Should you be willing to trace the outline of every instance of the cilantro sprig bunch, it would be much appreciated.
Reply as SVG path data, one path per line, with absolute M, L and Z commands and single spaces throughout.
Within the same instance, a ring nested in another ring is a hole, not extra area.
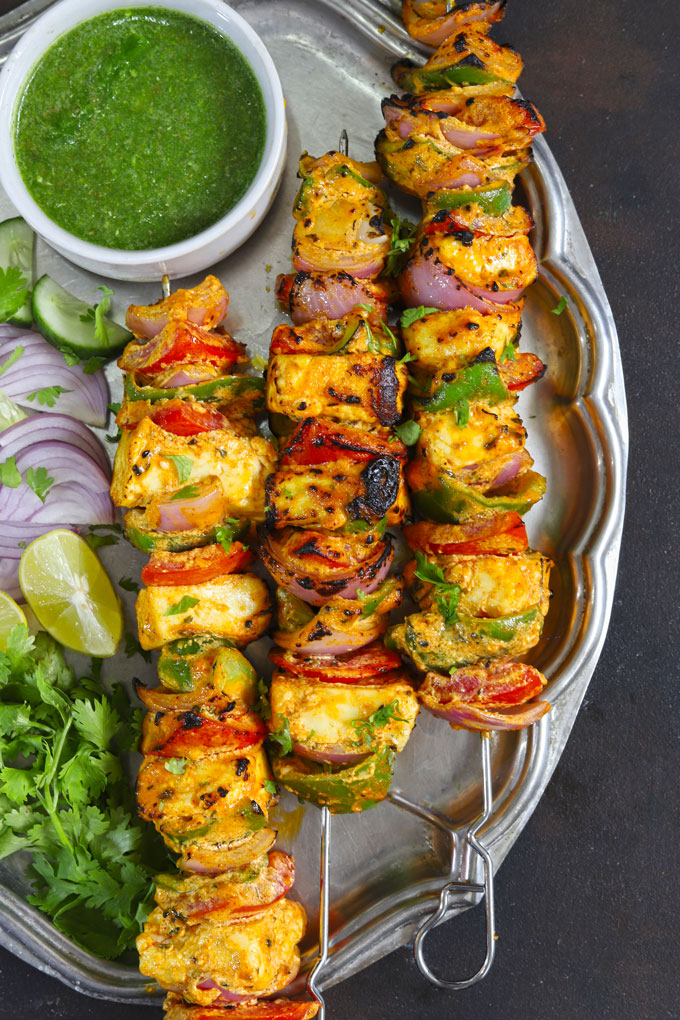
M 153 875 L 168 864 L 165 852 L 152 828 L 143 824 L 137 815 L 133 794 L 121 765 L 119 754 L 137 744 L 142 711 L 131 709 L 124 689 L 116 684 L 107 696 L 98 678 L 99 660 L 93 660 L 92 675 L 78 678 L 66 663 L 59 645 L 44 632 L 30 638 L 24 625 L 16 625 L 9 636 L 5 652 L 0 652 L 0 858 L 22 850 L 31 852 L 29 875 L 33 890 L 28 900 L 47 914 L 64 934 L 100 957 L 114 959 L 131 946 L 152 906 Z
M 438 564 L 430 562 L 422 552 L 418 551 L 416 555 L 416 562 L 415 577 L 424 582 L 432 585 L 434 589 L 433 598 L 447 627 L 458 619 L 458 604 L 461 592 L 460 586 L 447 581 L 442 569 Z

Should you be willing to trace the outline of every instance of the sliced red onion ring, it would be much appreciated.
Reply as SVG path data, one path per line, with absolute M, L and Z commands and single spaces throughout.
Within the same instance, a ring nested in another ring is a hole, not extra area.
M 418 40 L 433 47 L 437 47 L 456 31 L 466 25 L 471 25 L 477 22 L 490 21 L 501 7 L 503 0 L 500 1 L 487 10 L 469 11 L 463 22 L 460 17 L 460 12 L 455 12 L 443 20 L 439 19 L 433 20 L 433 27 L 429 30 L 418 32 Z M 414 9 L 418 14 L 420 5 L 414 0 Z
M 292 322 L 297 326 L 319 317 L 336 320 L 349 313 L 357 304 L 366 303 L 371 305 L 377 314 L 384 314 L 384 304 L 377 299 L 371 289 L 356 278 L 346 274 L 327 275 L 323 280 L 313 277 L 294 282 L 290 302 Z
M 491 491 L 502 487 L 512 481 L 519 474 L 522 469 L 531 467 L 533 460 L 524 449 L 508 459 L 492 482 L 485 489 Z
M 340 570 L 336 579 L 327 570 L 322 577 L 312 563 L 308 564 L 291 554 L 287 555 L 275 537 L 264 533 L 261 537 L 261 552 L 265 566 L 280 587 L 285 588 L 306 603 L 319 607 L 334 596 L 355 600 L 360 592 L 367 595 L 375 591 L 388 574 L 394 555 L 392 543 L 388 536 L 386 541 L 375 543 L 375 555 L 368 559 L 357 563 L 350 577 L 345 574 L 345 585 L 339 588 L 334 588 L 334 582 L 340 583 L 344 578 Z M 305 585 L 299 580 L 300 576 L 304 576 Z M 375 574 L 370 574 L 379 562 Z
M 85 425 L 76 419 L 66 415 L 54 413 L 47 415 L 38 415 L 22 420 L 0 433 L 0 456 L 3 460 L 18 453 L 29 445 L 47 440 L 71 444 L 90 456 L 103 472 L 110 476 L 110 462 L 106 451 L 101 443 Z
M 215 1002 L 223 1001 L 241 1003 L 253 999 L 253 995 L 244 996 L 233 992 L 209 978 L 205 978 L 197 983 L 196 987 L 202 990 L 208 990 L 217 989 L 221 993 Z M 181 991 L 179 988 L 177 991 Z
M 322 751 L 311 750 L 304 745 L 300 744 L 295 744 L 292 749 L 293 753 L 300 757 L 316 762 L 334 765 L 354 765 L 364 760 L 368 757 L 370 752 L 350 752 L 326 750 Z
M 68 366 L 61 353 L 45 341 L 41 335 L 33 331 L 15 331 L 12 338 L 0 333 L 0 363 L 5 362 L 18 345 L 24 349 L 22 355 L 2 373 L 0 387 L 7 396 L 26 408 L 34 411 L 68 414 L 87 424 L 98 426 L 105 426 L 109 393 L 105 377 L 101 370 L 87 376 L 79 365 Z M 68 392 L 59 393 L 54 399 L 54 407 L 39 403 L 37 396 L 33 401 L 27 400 L 28 396 L 40 390 L 57 386 Z
M 161 384 L 161 388 L 173 388 L 190 385 L 196 385 L 202 382 L 209 381 L 215 377 L 213 372 L 198 365 L 187 365 L 181 367 Z
M 359 649 L 370 643 L 383 631 L 379 628 L 373 628 L 365 633 L 362 631 L 351 634 L 342 631 L 332 632 L 317 640 L 295 645 L 295 651 L 301 655 L 310 654 L 325 656 L 343 655 Z
M 449 272 L 443 264 L 432 256 L 427 257 L 419 251 L 409 262 L 399 278 L 399 286 L 405 303 L 409 306 L 424 306 L 436 307 L 443 310 L 454 310 L 466 307 L 471 307 L 483 313 L 490 313 L 494 307 L 465 287 L 455 275 Z
M 495 147 L 495 143 L 499 142 L 499 135 L 493 134 L 477 130 L 473 131 L 466 131 L 462 129 L 450 128 L 443 127 L 443 133 L 446 139 L 453 145 L 460 149 L 468 150 L 473 149 L 475 155 L 481 158 L 487 155 L 493 151 Z
M 127 311 L 126 320 L 127 327 L 137 336 L 148 339 L 152 338 L 162 331 L 169 322 L 177 318 L 177 315 L 155 315 L 143 316 L 139 309 Z M 198 305 L 194 305 L 186 308 L 182 317 L 196 326 L 202 326 L 209 308 Z M 226 316 L 228 305 L 228 296 L 224 296 L 213 309 L 212 303 L 209 310 L 215 313 L 212 317 L 217 324 Z
M 493 304 L 506 304 L 518 302 L 525 288 L 519 288 L 508 290 L 499 290 L 497 291 L 487 290 L 470 285 L 468 290 L 478 298 Z
M 215 506 L 222 506 L 223 498 L 221 487 L 216 483 L 194 498 L 171 499 L 158 505 L 160 530 L 168 532 L 190 530 L 196 527 L 196 523 L 199 518 L 212 518 L 216 514 L 211 512 Z
M 478 707 L 471 703 L 461 702 L 454 707 L 446 709 L 435 709 L 425 704 L 428 711 L 433 715 L 444 719 L 453 725 L 469 729 L 482 730 L 516 730 L 528 727 L 542 718 L 550 709 L 549 703 L 541 701 L 494 710 Z

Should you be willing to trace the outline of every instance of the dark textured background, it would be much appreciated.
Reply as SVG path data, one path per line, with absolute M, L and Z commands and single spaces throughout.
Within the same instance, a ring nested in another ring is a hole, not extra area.
M 495 37 L 511 41 L 524 55 L 523 93 L 538 104 L 548 124 L 548 140 L 570 187 L 616 317 L 624 362 L 631 430 L 627 519 L 614 612 L 604 651 L 567 747 L 541 803 L 501 869 L 497 883 L 497 956 L 491 975 L 475 988 L 449 995 L 432 990 L 418 974 L 408 950 L 399 951 L 328 994 L 329 1020 L 387 1020 L 406 1015 L 411 1020 L 487 1020 L 663 1020 L 678 1017 L 678 772 L 678 561 L 674 539 L 678 535 L 677 452 L 679 261 L 675 219 L 679 216 L 680 6 L 668 0 L 555 0 L 551 3 L 509 0 L 507 18 Z M 151 1020 L 158 1012 L 88 999 L 39 974 L 0 950 L 0 1019 Z M 432 935 L 429 948 L 437 969 L 458 975 L 474 969 L 481 946 L 481 916 L 471 911 Z M 17 5 L 0 0 L 0 13 Z

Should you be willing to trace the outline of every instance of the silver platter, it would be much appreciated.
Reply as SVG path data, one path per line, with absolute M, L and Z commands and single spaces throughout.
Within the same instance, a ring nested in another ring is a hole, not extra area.
M 520 410 L 529 431 L 528 447 L 549 484 L 546 497 L 528 517 L 531 544 L 554 557 L 552 606 L 533 661 L 548 677 L 552 711 L 527 733 L 494 735 L 492 746 L 494 809 L 481 835 L 498 867 L 528 821 L 560 757 L 599 656 L 610 617 L 623 520 L 628 439 L 625 395 L 616 329 L 599 276 L 565 182 L 543 138 L 535 143 L 535 164 L 523 175 L 522 188 L 536 223 L 533 241 L 540 261 L 540 276 L 527 295 L 522 348 L 536 352 L 549 366 L 543 381 L 521 396 Z M 395 4 L 366 0 L 232 0 L 232 4 L 258 31 L 277 65 L 287 101 L 290 153 L 279 196 L 265 222 L 247 244 L 214 270 L 230 291 L 229 329 L 265 359 L 273 326 L 281 320 L 272 295 L 276 273 L 290 270 L 291 205 L 297 188 L 296 161 L 302 149 L 318 154 L 336 146 L 341 127 L 349 131 L 351 156 L 372 159 L 374 137 L 381 125 L 379 100 L 393 90 L 388 68 L 397 55 L 419 55 L 390 13 Z M 443 833 L 388 802 L 365 815 L 335 819 L 332 858 L 331 957 L 323 979 L 325 987 L 345 979 L 405 943 L 437 905 L 439 889 L 448 874 L 450 842 Z M 134 966 L 102 962 L 77 948 L 24 900 L 27 885 L 19 855 L 1 863 L 0 943 L 22 959 L 83 993 L 119 1001 L 158 1002 Z M 397 761 L 394 789 L 455 819 L 463 833 L 482 808 L 482 792 L 478 736 L 452 730 L 423 712 L 411 740 Z M 320 813 L 285 793 L 278 811 L 279 845 L 295 854 L 297 878 L 295 892 L 309 912 L 305 965 L 314 958 L 318 911 Z M 91 297 L 102 280 L 70 265 L 38 241 L 37 267 L 83 298 Z M 0 62 L 36 14 L 49 5 L 45 0 L 31 0 L 0 20 Z M 123 543 L 101 551 L 113 579 L 140 571 L 145 558 Z M 104 676 L 153 681 L 153 667 L 122 655 L 105 665 Z M 128 302 L 146 303 L 158 297 L 148 285 L 117 285 L 114 309 L 121 316 Z M 453 868 L 463 881 L 480 882 L 478 858 L 458 848 Z M 479 895 L 461 894 L 451 904 L 448 917 L 476 903 Z M 122 380 L 114 364 L 108 370 L 112 401 L 120 398 Z M 267 642 L 261 641 L 247 652 L 264 670 Z M 126 627 L 134 632 L 133 596 L 126 596 Z M 15 213 L 5 196 L 0 194 L 0 220 Z M 569 308 L 560 316 L 550 312 L 566 294 Z M 402 198 L 394 196 L 395 207 L 409 211 Z

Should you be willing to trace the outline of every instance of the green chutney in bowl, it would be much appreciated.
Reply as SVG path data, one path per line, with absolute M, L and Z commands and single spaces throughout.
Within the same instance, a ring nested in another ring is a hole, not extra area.
M 15 158 L 24 184 L 35 202 L 53 222 L 76 237 L 96 245 L 129 251 L 155 250 L 194 237 L 227 214 L 245 194 L 258 172 L 264 151 L 268 119 L 261 87 L 249 62 L 237 46 L 208 23 L 178 9 L 139 6 L 107 11 L 78 25 L 56 40 L 44 53 L 29 77 L 16 109 L 14 136 Z

